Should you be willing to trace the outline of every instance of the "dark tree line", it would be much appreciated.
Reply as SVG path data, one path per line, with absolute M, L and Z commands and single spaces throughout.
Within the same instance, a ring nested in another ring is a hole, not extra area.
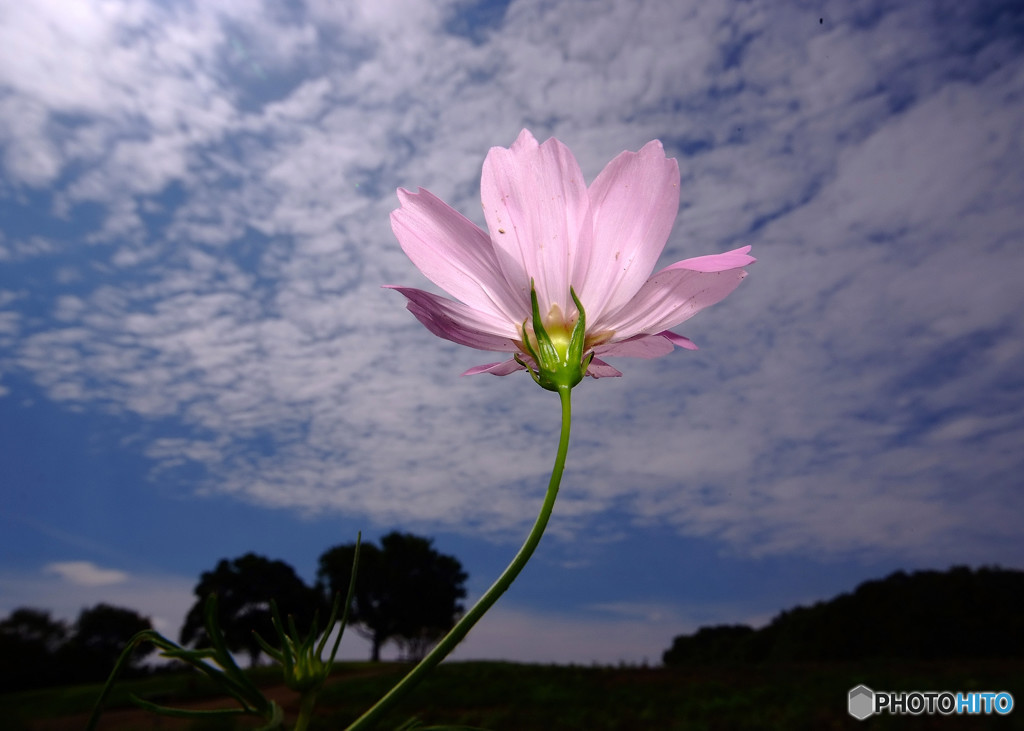
M 662 658 L 666 666 L 805 661 L 851 661 L 871 659 L 943 660 L 994 658 L 1024 658 L 1024 615 L 1019 598 L 1024 596 L 1024 572 L 994 568 L 955 567 L 947 571 L 897 572 L 884 579 L 864 582 L 851 594 L 843 594 L 829 601 L 781 612 L 767 627 L 757 630 L 741 625 L 703 627 L 694 634 L 678 636 Z
M 394 642 L 406 658 L 418 659 L 446 633 L 461 616 L 467 576 L 458 560 L 434 550 L 432 540 L 405 533 L 393 532 L 381 538 L 380 547 L 368 542 L 362 544 L 349 625 L 371 640 L 372 660 L 378 660 L 382 646 Z M 204 625 L 204 607 L 211 592 L 217 594 L 220 629 L 231 652 L 244 654 L 256 665 L 262 652 L 253 632 L 277 645 L 270 603 L 273 598 L 283 619 L 291 615 L 300 633 L 307 634 L 318 614 L 318 630 L 324 629 L 335 595 L 348 593 L 355 543 L 336 546 L 320 555 L 316 584 L 308 586 L 288 563 L 249 553 L 232 560 L 222 559 L 212 571 L 203 572 L 194 590 L 196 599 L 183 624 L 178 641 L 184 646 L 201 647 L 209 644 Z M 0 622 L 0 692 L 52 685 L 105 681 L 131 637 L 143 629 L 151 629 L 150 621 L 129 610 L 102 604 L 82 611 L 73 625 L 52 618 L 48 611 L 22 607 Z M 129 675 L 143 673 L 142 661 L 155 648 L 145 642 L 135 651 L 125 672 Z
M 76 622 L 70 625 L 62 621 L 53 619 L 48 611 L 30 608 L 17 608 L 0 623 L 0 687 L 5 691 L 21 690 L 51 685 L 102 681 L 106 679 L 130 638 L 138 632 L 151 627 L 150 621 L 131 610 L 102 604 L 82 610 Z M 126 671 L 129 675 L 137 671 L 143 659 L 152 651 L 152 647 L 142 646 L 131 657 Z

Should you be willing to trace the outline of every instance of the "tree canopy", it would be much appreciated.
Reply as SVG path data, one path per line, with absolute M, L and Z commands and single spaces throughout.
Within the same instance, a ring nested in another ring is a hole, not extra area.
M 251 552 L 233 560 L 222 559 L 213 571 L 203 573 L 194 590 L 197 600 L 188 613 L 180 634 L 180 643 L 186 645 L 201 646 L 208 643 L 204 622 L 205 603 L 211 592 L 218 595 L 218 622 L 228 648 L 234 652 L 247 652 L 253 665 L 257 663 L 262 650 L 253 636 L 254 631 L 272 644 L 277 638 L 272 624 L 271 599 L 275 601 L 283 619 L 291 614 L 301 634 L 308 632 L 317 613 L 324 619 L 327 609 L 321 593 L 305 584 L 292 567 L 282 561 L 269 559 Z
M 468 577 L 457 559 L 434 550 L 432 540 L 407 533 L 393 532 L 382 537 L 379 548 L 371 543 L 362 543 L 350 618 L 356 629 L 371 641 L 371 660 L 379 660 L 381 648 L 389 641 L 396 643 L 405 658 L 419 659 L 456 623 L 464 609 L 459 601 L 466 596 L 465 582 Z M 328 595 L 346 592 L 350 581 L 355 543 L 333 547 L 319 558 L 318 583 Z
M 31 608 L 17 608 L 0 623 L 0 686 L 6 690 L 18 690 L 60 682 L 63 678 L 63 670 L 55 661 L 56 652 L 64 645 L 70 630 L 64 622 L 52 619 L 48 611 Z
M 69 627 L 64 621 L 52 619 L 48 611 L 31 608 L 17 608 L 0 623 L 0 686 L 6 691 L 73 682 L 97 682 L 106 678 L 131 637 L 142 630 L 151 628 L 150 621 L 132 610 L 104 604 L 81 610 L 76 622 Z M 144 644 L 131 656 L 126 671 L 130 674 L 154 648 Z
M 75 625 L 74 635 L 65 646 L 65 661 L 78 668 L 82 679 L 104 678 L 108 675 L 131 638 L 140 631 L 152 629 L 151 621 L 132 610 L 101 603 L 91 608 L 82 610 Z M 137 668 L 145 657 L 156 649 L 151 645 L 143 642 L 129 657 L 127 669 Z

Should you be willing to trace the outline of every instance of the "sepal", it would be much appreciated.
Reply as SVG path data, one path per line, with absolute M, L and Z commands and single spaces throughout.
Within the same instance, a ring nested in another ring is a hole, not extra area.
M 554 333 L 549 333 L 540 314 L 536 290 L 531 280 L 532 336 L 527 326 L 528 320 L 521 325 L 523 349 L 533 359 L 537 370 L 516 354 L 515 360 L 526 368 L 536 383 L 547 390 L 556 392 L 573 388 L 581 382 L 593 356 L 593 352 L 584 357 L 586 330 L 585 311 L 574 290 L 570 288 L 571 297 L 578 311 L 578 315 L 571 332 L 566 332 L 564 323 L 551 323 Z

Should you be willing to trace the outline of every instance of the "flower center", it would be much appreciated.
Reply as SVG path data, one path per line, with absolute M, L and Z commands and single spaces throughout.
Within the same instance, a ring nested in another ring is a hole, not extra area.
M 551 343 L 562 358 L 567 355 L 572 336 L 573 323 L 567 323 L 559 305 L 553 304 L 546 317 L 542 318 L 542 327 Z M 538 340 L 532 324 L 527 320 L 524 324 L 523 330 L 528 338 L 530 348 L 522 347 L 524 343 L 518 343 L 526 353 L 538 348 Z

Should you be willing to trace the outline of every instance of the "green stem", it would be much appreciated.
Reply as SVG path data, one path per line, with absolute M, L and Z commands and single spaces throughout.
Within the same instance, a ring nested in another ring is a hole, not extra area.
M 547 491 L 538 517 L 525 542 L 509 565 L 494 583 L 427 656 L 370 709 L 348 727 L 346 731 L 355 731 L 369 728 L 388 710 L 409 692 L 425 675 L 448 655 L 508 588 L 526 565 L 540 541 L 552 512 L 563 472 L 568 448 L 571 422 L 570 387 L 559 387 L 562 418 L 560 438 L 554 466 Z
M 306 731 L 311 717 L 317 695 L 317 691 L 307 691 L 302 693 L 300 700 L 300 705 L 299 714 L 292 731 Z

